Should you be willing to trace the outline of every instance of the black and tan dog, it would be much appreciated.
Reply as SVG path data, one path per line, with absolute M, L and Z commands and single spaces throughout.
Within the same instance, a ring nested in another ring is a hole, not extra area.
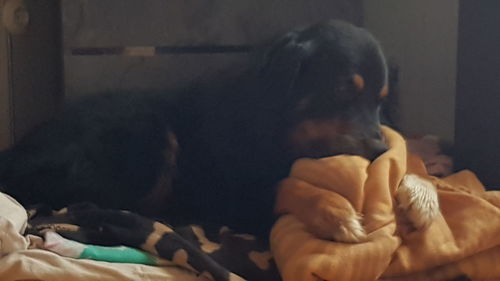
M 125 209 L 162 218 L 172 224 L 208 222 L 229 225 L 236 230 L 252 233 L 267 233 L 272 222 L 276 184 L 287 175 L 292 162 L 299 157 L 320 157 L 339 154 L 354 154 L 373 159 L 386 149 L 380 133 L 379 111 L 381 102 L 387 93 L 387 66 L 379 44 L 366 30 L 341 21 L 329 21 L 289 32 L 268 47 L 258 64 L 242 74 L 217 82 L 212 81 L 188 88 L 156 94 L 146 93 L 108 93 L 87 98 L 67 106 L 63 115 L 35 130 L 11 149 L 0 153 L 0 182 L 6 191 L 25 204 L 42 202 L 56 208 L 83 201 L 90 201 L 107 208 Z

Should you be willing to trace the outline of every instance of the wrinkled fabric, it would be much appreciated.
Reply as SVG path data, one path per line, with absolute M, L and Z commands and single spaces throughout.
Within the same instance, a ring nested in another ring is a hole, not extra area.
M 462 171 L 442 179 L 429 176 L 421 160 L 417 157 L 407 153 L 405 141 L 399 134 L 384 126 L 383 131 L 389 150 L 371 163 L 359 157 L 343 155 L 320 159 L 300 159 L 293 166 L 289 177 L 285 182 L 292 185 L 312 184 L 339 194 L 351 202 L 354 208 L 363 215 L 363 224 L 368 234 L 368 240 L 362 243 L 352 244 L 318 239 L 307 231 L 302 223 L 291 215 L 285 215 L 278 220 L 273 228 L 270 239 L 272 250 L 284 281 L 301 281 L 324 280 L 335 281 L 370 280 L 444 280 L 464 274 L 475 280 L 500 279 L 500 191 L 487 191 L 471 171 Z M 395 195 L 400 182 L 406 173 L 415 174 L 432 182 L 437 188 L 440 204 L 441 214 L 427 229 L 419 231 L 409 230 L 396 206 Z

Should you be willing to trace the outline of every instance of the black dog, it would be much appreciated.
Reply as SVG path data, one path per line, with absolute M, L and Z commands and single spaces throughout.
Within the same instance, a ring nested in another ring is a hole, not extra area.
M 11 149 L 0 153 L 0 181 L 6 191 L 24 204 L 42 202 L 57 208 L 79 201 L 92 201 L 101 206 L 131 210 L 164 218 L 172 224 L 206 222 L 226 224 L 239 231 L 254 233 L 267 232 L 273 220 L 274 188 L 278 181 L 287 176 L 291 163 L 299 157 L 320 157 L 344 153 L 360 155 L 372 160 L 386 149 L 380 133 L 379 114 L 380 103 L 387 92 L 387 69 L 384 57 L 378 43 L 367 31 L 344 22 L 332 21 L 289 32 L 271 45 L 257 65 L 237 77 L 226 78 L 224 82 L 210 82 L 184 89 L 155 94 L 147 93 L 108 93 L 88 98 L 67 106 L 63 115 L 38 128 Z

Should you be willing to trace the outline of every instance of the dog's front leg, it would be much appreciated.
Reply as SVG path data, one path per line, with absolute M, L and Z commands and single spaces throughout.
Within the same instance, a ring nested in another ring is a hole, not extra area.
M 288 213 L 293 215 L 303 223 L 309 231 L 318 237 L 324 239 L 353 243 L 362 241 L 366 239 L 366 234 L 361 222 L 361 218 L 346 198 L 334 192 L 316 187 L 304 182 L 289 178 L 284 180 L 280 183 L 275 210 L 279 214 L 283 214 Z

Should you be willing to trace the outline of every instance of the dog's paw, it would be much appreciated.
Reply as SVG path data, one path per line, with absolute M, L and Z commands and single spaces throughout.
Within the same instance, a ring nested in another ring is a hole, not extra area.
M 366 233 L 362 225 L 361 216 L 357 214 L 353 208 L 349 204 L 348 208 L 338 208 L 330 206 L 323 206 L 318 208 L 316 215 L 312 220 L 305 223 L 310 232 L 322 239 L 332 240 L 340 242 L 355 243 L 366 240 Z
M 411 223 L 418 229 L 426 228 L 433 222 L 440 212 L 438 196 L 436 189 L 432 183 L 414 174 L 407 174 L 403 179 L 397 191 L 397 199 L 399 204 L 399 208 L 403 210 Z

